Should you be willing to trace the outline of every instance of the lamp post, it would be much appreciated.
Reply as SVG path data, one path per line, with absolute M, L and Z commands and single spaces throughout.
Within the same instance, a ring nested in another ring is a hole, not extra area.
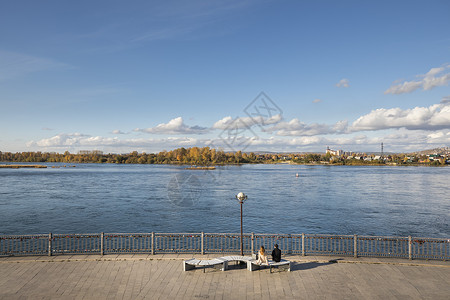
M 235 196 L 238 201 L 240 204 L 240 228 L 241 232 L 240 237 L 240 244 L 241 256 L 243 256 L 243 203 L 247 200 L 248 196 L 241 192 L 237 195 Z

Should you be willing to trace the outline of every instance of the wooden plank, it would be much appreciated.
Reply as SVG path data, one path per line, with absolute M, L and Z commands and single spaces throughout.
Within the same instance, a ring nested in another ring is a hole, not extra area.
M 446 299 L 450 293 L 450 263 L 442 261 L 441 266 L 409 266 L 394 264 L 385 264 L 377 260 L 366 259 L 360 263 L 329 263 L 303 262 L 294 266 L 292 272 L 275 272 L 270 275 L 268 267 L 256 272 L 248 272 L 244 269 L 233 268 L 225 273 L 210 269 L 204 274 L 202 268 L 189 272 L 181 272 L 181 259 L 148 260 L 78 261 L 64 261 L 60 259 L 51 262 L 39 261 L 25 261 L 14 263 L 0 263 L 0 299 L 16 299 L 20 298 L 45 299 L 55 298 L 64 299 L 98 298 L 103 299 L 234 299 L 289 299 L 293 298 L 332 299 L 355 298 L 361 299 L 392 298 L 417 299 L 421 298 L 436 299 Z M 378 264 L 363 263 L 372 261 Z M 213 257 L 211 261 L 218 262 Z
M 174 270 L 174 271 L 171 275 L 168 284 L 167 283 L 168 293 L 166 299 L 176 299 L 185 279 L 188 277 L 183 275 L 185 275 L 185 273 L 184 272 L 180 272 L 175 269 Z
M 162 275 L 166 272 L 168 265 L 169 267 L 170 261 L 168 260 L 161 260 L 155 262 L 155 268 L 152 269 L 152 275 L 142 291 L 142 294 L 147 298 L 154 298 L 151 296 L 156 295 L 157 288 L 160 286 L 164 276 Z
M 174 277 L 175 274 L 179 274 L 180 273 L 178 268 L 174 262 L 175 261 L 169 261 L 165 269 L 165 272 L 162 272 L 159 286 L 157 287 L 155 291 L 155 295 L 157 295 L 158 299 L 169 299 L 168 296 L 172 288 L 172 284 L 176 284 L 176 280 Z

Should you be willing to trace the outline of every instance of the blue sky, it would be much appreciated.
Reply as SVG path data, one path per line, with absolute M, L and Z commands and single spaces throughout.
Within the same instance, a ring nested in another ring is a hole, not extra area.
M 386 151 L 404 152 L 450 145 L 450 1 L 185 1 L 3 1 L 0 6 L 0 151 L 57 151 L 101 150 L 116 153 L 134 151 L 156 152 L 180 147 L 203 146 L 221 147 L 226 150 L 265 151 L 325 151 L 326 147 L 348 151 L 379 151 L 382 141 Z

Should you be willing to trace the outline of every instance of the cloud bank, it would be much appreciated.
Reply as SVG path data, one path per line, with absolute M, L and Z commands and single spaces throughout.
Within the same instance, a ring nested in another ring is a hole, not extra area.
M 313 123 L 314 124 L 307 124 L 300 121 L 299 119 L 295 118 L 288 122 L 280 122 L 273 126 L 266 129 L 265 131 L 271 133 L 275 131 L 277 135 L 284 136 L 311 136 L 331 134 L 340 133 L 345 133 L 347 129 L 348 125 L 348 121 L 340 121 L 333 125 Z
M 105 148 L 114 149 L 132 149 L 135 147 L 139 148 L 166 147 L 175 147 L 188 146 L 196 144 L 198 140 L 194 138 L 182 137 L 172 137 L 156 139 L 146 138 L 138 138 L 120 139 L 116 137 L 110 138 L 112 137 L 92 136 L 87 134 L 77 133 L 61 133 L 50 138 L 38 140 L 39 141 L 31 141 L 27 143 L 27 147 L 34 148 L 38 147 L 41 148 L 61 150 L 62 149 L 101 149 Z
M 431 68 L 426 74 L 416 75 L 420 79 L 413 81 L 406 81 L 399 83 L 391 85 L 392 86 L 383 93 L 387 94 L 398 94 L 409 93 L 421 88 L 424 90 L 430 90 L 438 86 L 442 86 L 447 85 L 450 80 L 450 65 L 446 65 L 436 68 Z
M 257 125 L 261 125 L 263 126 L 275 124 L 282 120 L 282 115 L 278 114 L 271 117 L 264 117 L 260 116 L 254 117 L 239 117 L 234 119 L 230 116 L 225 117 L 213 124 L 212 129 L 220 129 L 224 130 L 229 128 L 242 129 L 250 127 Z
M 214 123 L 212 127 L 187 126 L 180 117 L 147 129 L 136 129 L 135 132 L 143 132 L 153 134 L 179 135 L 179 134 L 204 136 L 207 132 L 215 135 L 202 138 L 187 137 L 135 138 L 92 136 L 88 134 L 76 133 L 63 133 L 47 138 L 27 143 L 28 148 L 41 149 L 48 151 L 54 151 L 100 149 L 111 152 L 144 151 L 158 152 L 164 149 L 171 149 L 180 147 L 207 146 L 212 145 L 226 149 L 239 147 L 241 139 L 247 144 L 245 151 L 300 151 L 314 151 L 326 145 L 350 149 L 366 149 L 383 142 L 392 146 L 398 151 L 410 151 L 448 145 L 450 141 L 450 102 L 445 96 L 441 102 L 427 107 L 417 107 L 409 109 L 393 108 L 386 109 L 382 108 L 374 110 L 358 118 L 351 124 L 346 120 L 341 120 L 333 124 L 305 123 L 296 118 L 289 121 L 283 121 L 280 115 L 269 118 L 237 118 L 225 117 Z M 256 136 L 252 130 L 245 130 L 261 124 L 265 124 Z M 239 135 L 230 137 L 225 133 L 231 130 Z M 122 135 L 122 131 L 114 129 L 113 134 Z M 380 132 L 376 137 L 366 132 Z M 244 129 L 238 132 L 233 129 Z M 223 130 L 219 135 L 219 130 Z
M 133 131 L 139 132 L 143 132 L 153 134 L 203 134 L 208 132 L 210 130 L 206 127 L 194 126 L 187 126 L 184 122 L 182 117 L 178 117 L 171 120 L 167 123 L 161 123 L 155 127 L 143 129 L 137 128 Z
M 399 108 L 384 109 L 384 108 L 374 110 L 367 114 L 358 118 L 352 125 L 350 129 L 352 131 L 368 131 L 389 129 L 398 128 L 405 128 L 411 130 L 435 130 L 439 129 L 450 128 L 450 105 L 446 103 L 442 104 L 436 104 L 429 107 L 416 107 L 412 109 L 403 110 Z
M 325 145 L 355 151 L 364 151 L 378 149 L 381 142 L 394 151 L 412 151 L 444 146 L 450 144 L 450 129 L 434 132 L 417 130 L 413 131 L 402 128 L 391 133 L 376 137 L 371 137 L 363 134 L 340 136 L 304 136 L 287 138 L 274 136 L 267 138 L 252 139 L 246 151 L 290 151 L 295 152 L 324 150 Z M 134 151 L 151 152 L 158 152 L 164 149 L 168 150 L 183 147 L 196 147 L 212 146 L 216 148 L 222 148 L 227 151 L 231 149 L 220 138 L 200 139 L 185 137 L 175 137 L 156 139 L 143 138 L 131 139 L 110 138 L 76 133 L 73 134 L 62 134 L 35 142 L 31 141 L 26 146 L 46 151 L 55 151 L 60 152 L 64 151 L 95 150 L 101 149 L 105 152 L 122 153 Z

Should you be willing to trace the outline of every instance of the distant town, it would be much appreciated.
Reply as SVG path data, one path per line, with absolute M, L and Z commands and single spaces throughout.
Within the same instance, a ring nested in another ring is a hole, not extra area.
M 256 163 L 322 164 L 331 165 L 419 165 L 442 166 L 450 164 L 450 147 L 445 147 L 411 153 L 384 153 L 382 144 L 381 151 L 377 153 L 354 152 L 341 150 L 334 150 L 327 147 L 324 153 L 279 153 L 257 152 L 228 152 L 207 147 L 178 148 L 174 150 L 148 154 L 135 151 L 127 154 L 106 154 L 101 151 L 95 150 L 80 151 L 75 154 L 67 151 L 63 153 L 49 152 L 0 152 L 0 162 L 26 162 L 41 163 L 45 162 L 66 163 L 104 163 L 127 164 L 165 164 L 198 165 L 203 166 L 237 164 Z

